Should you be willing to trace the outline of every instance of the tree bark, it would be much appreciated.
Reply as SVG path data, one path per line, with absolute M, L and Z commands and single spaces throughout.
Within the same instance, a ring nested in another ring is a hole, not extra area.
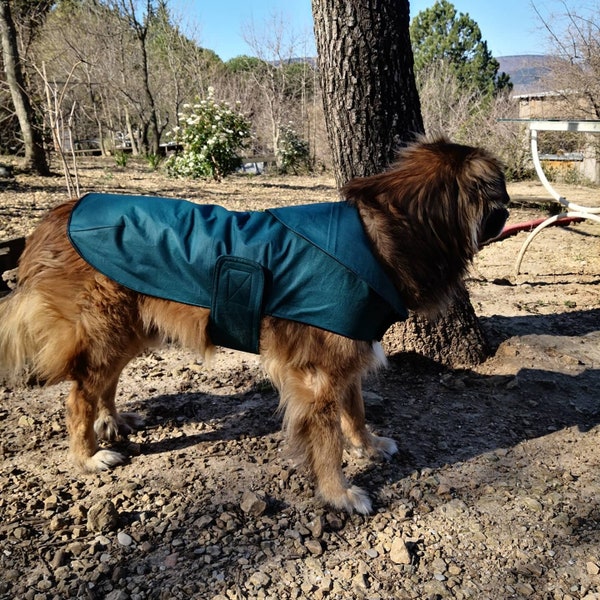
M 17 46 L 17 35 L 10 8 L 9 0 L 0 0 L 0 34 L 2 45 L 2 52 L 5 74 L 23 138 L 25 150 L 25 169 L 34 171 L 43 176 L 49 175 L 50 171 L 43 146 L 43 138 L 41 133 L 34 125 L 34 112 L 26 91 L 26 86 Z
M 409 0 L 312 0 L 312 6 L 327 130 L 332 153 L 336 180 L 340 186 L 355 177 L 372 175 L 381 172 L 394 161 L 396 149 L 424 130 L 413 67 L 413 57 L 409 33 Z M 445 315 L 433 321 L 412 314 L 407 321 L 392 327 L 383 340 L 388 352 L 415 352 L 448 366 L 469 365 L 481 362 L 489 353 L 485 337 L 465 289 Z
M 413 69 L 413 58 L 409 35 L 409 6 L 407 0 L 377 0 L 361 1 L 313 0 L 312 4 L 328 137 L 333 155 L 333 162 L 337 183 L 341 186 L 353 177 L 370 175 L 380 172 L 394 160 L 397 148 L 423 131 L 423 123 Z

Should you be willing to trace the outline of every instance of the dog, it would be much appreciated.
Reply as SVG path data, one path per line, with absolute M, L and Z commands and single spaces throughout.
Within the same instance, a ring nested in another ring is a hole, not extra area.
M 47 385 L 70 379 L 73 383 L 66 404 L 71 453 L 78 468 L 90 472 L 108 469 L 125 460 L 121 453 L 98 447 L 98 438 L 115 440 L 143 424 L 136 415 L 116 412 L 115 394 L 120 373 L 131 359 L 146 349 L 168 341 L 193 349 L 208 359 L 215 347 L 211 332 L 211 308 L 158 297 L 132 289 L 101 273 L 82 258 L 67 235 L 68 223 L 77 204 L 73 201 L 54 207 L 28 239 L 19 263 L 17 288 L 0 301 L 0 369 L 11 377 L 27 368 Z M 501 163 L 484 149 L 455 144 L 442 137 L 431 140 L 422 139 L 399 151 L 398 161 L 386 172 L 352 180 L 341 189 L 344 204 L 356 211 L 363 231 L 380 266 L 408 310 L 432 316 L 442 312 L 459 289 L 470 262 L 482 244 L 500 234 L 508 215 L 508 197 Z M 279 392 L 284 428 L 292 454 L 306 464 L 315 478 L 317 493 L 324 502 L 336 508 L 368 515 L 372 505 L 367 492 L 347 481 L 341 468 L 344 449 L 372 458 L 392 456 L 398 449 L 394 440 L 374 435 L 367 427 L 360 383 L 365 374 L 384 365 L 385 359 L 378 339 L 359 339 L 285 317 L 264 313 L 259 316 L 258 347 L 264 369 Z M 318 286 L 323 274 L 312 272 Z M 351 255 L 354 239 L 348 240 Z

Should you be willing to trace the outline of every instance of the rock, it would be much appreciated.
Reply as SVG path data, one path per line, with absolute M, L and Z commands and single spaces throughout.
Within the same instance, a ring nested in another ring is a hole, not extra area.
M 55 511 L 58 505 L 58 499 L 56 495 L 49 495 L 44 501 L 44 510 L 49 511 Z
M 125 591 L 121 590 L 113 590 L 113 591 L 109 593 L 105 596 L 105 600 L 129 600 L 130 597 Z
M 70 543 L 66 548 L 68 552 L 74 556 L 78 556 L 83 552 L 84 548 L 83 544 L 78 541 L 77 541 Z
M 91 531 L 99 532 L 114 531 L 118 524 L 119 514 L 114 504 L 109 500 L 105 500 L 95 504 L 88 510 L 87 517 L 87 528 Z
M 600 572 L 600 567 L 596 563 L 592 561 L 588 561 L 586 564 L 586 569 L 588 574 L 591 575 L 598 575 Z
M 365 574 L 359 573 L 352 579 L 352 585 L 353 589 L 358 590 L 365 591 L 368 587 L 368 583 Z
M 178 553 L 173 553 L 169 555 L 164 559 L 164 566 L 168 568 L 173 568 L 177 566 L 178 557 Z
M 527 497 L 523 499 L 523 503 L 526 507 L 534 512 L 541 512 L 543 509 L 542 505 L 537 499 L 529 497 Z
M 342 529 L 344 525 L 343 520 L 337 515 L 333 513 L 328 513 L 326 517 L 327 522 L 333 531 L 337 531 Z
M 391 560 L 394 564 L 401 565 L 410 565 L 412 560 L 410 552 L 406 544 L 402 538 L 397 537 L 393 541 L 391 546 L 389 555 Z
M 131 536 L 124 532 L 119 532 L 117 536 L 117 540 L 120 545 L 126 547 L 130 546 L 133 542 L 133 540 Z
M 324 528 L 323 517 L 319 516 L 307 524 L 307 529 L 310 531 L 314 538 L 320 538 L 323 534 L 323 526 Z
M 19 418 L 18 423 L 19 426 L 25 428 L 33 428 L 35 425 L 35 421 L 32 417 L 24 415 Z
M 317 556 L 321 555 L 323 553 L 323 549 L 320 541 L 315 539 L 309 539 L 305 541 L 304 545 L 311 554 Z
M 261 516 L 266 511 L 267 505 L 266 501 L 253 492 L 248 491 L 244 493 L 240 506 L 243 512 L 251 516 L 256 517 Z
M 68 557 L 66 551 L 63 549 L 59 549 L 55 554 L 50 563 L 53 569 L 55 570 L 66 565 Z
M 268 574 L 261 571 L 256 571 L 258 572 L 253 573 L 248 580 L 248 584 L 249 584 L 255 588 L 260 589 L 264 588 L 270 584 L 271 580 Z

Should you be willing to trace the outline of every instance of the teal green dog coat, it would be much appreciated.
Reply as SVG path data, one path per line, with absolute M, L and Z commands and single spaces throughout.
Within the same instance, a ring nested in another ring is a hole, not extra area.
M 73 208 L 68 227 L 68 234 L 72 244 L 85 261 L 114 281 L 143 294 L 210 309 L 209 331 L 214 344 L 258 354 L 261 318 L 266 315 L 304 323 L 354 339 L 369 341 L 379 340 L 392 323 L 407 318 L 407 312 L 399 295 L 386 273 L 373 254 L 356 209 L 344 202 L 292 206 L 259 212 L 233 212 L 215 205 L 199 205 L 187 201 L 155 197 L 87 193 Z

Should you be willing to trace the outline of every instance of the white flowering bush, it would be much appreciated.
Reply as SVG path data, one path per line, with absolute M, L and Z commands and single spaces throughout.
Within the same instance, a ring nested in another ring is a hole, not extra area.
M 182 152 L 169 158 L 166 165 L 167 171 L 172 176 L 199 178 L 211 178 L 218 180 L 233 172 L 241 165 L 240 150 L 246 147 L 250 138 L 250 123 L 241 113 L 234 110 L 226 102 L 219 102 L 214 99 L 214 90 L 209 88 L 207 98 L 192 105 L 186 103 L 183 107 L 183 112 L 179 114 L 181 126 L 173 129 L 169 134 L 175 141 L 183 146 Z
M 288 173 L 290 170 L 297 174 L 299 168 L 309 170 L 309 143 L 303 140 L 295 130 L 292 123 L 287 123 L 289 124 L 280 126 L 277 153 L 278 162 L 280 169 L 283 173 Z

